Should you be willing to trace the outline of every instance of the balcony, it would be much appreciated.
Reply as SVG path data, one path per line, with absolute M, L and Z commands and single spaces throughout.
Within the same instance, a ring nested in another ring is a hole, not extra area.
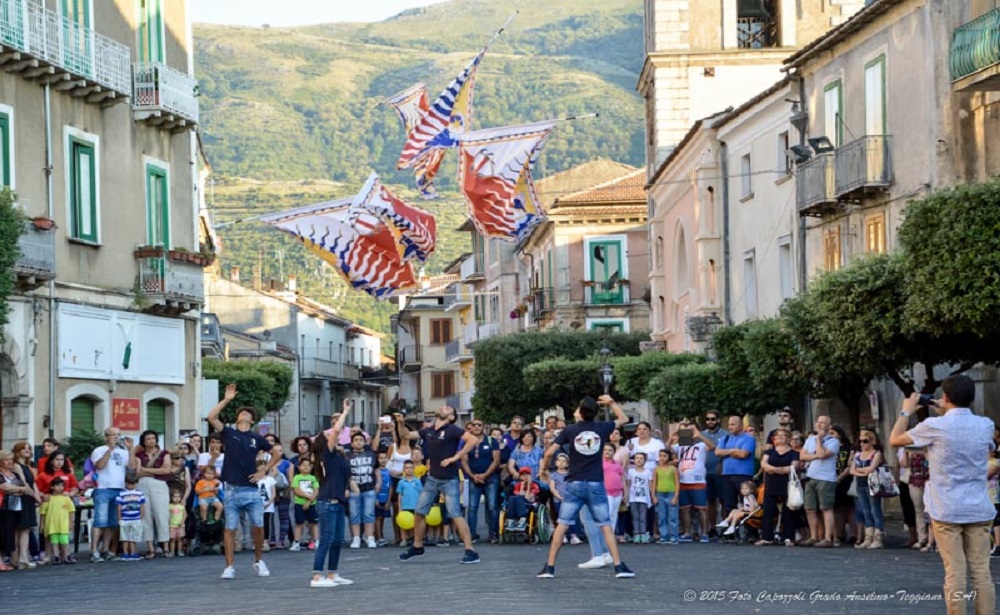
M 55 246 L 55 231 L 38 229 L 32 222 L 25 222 L 23 232 L 17 241 L 20 255 L 14 266 L 17 285 L 20 290 L 31 290 L 37 288 L 46 282 L 56 277 L 54 246 Z
M 479 281 L 485 279 L 484 253 L 475 253 L 464 260 L 461 265 L 460 272 L 460 281 L 467 282 Z
M 460 407 L 461 400 L 460 395 L 456 393 L 457 394 L 450 395 L 445 398 L 445 404 L 456 410 L 455 411 L 460 414 L 462 409 Z
M 797 207 L 800 215 L 807 215 L 818 216 L 833 210 L 837 204 L 835 189 L 835 176 L 836 168 L 834 152 L 821 153 L 806 162 L 798 164 L 796 172 L 796 187 Z
M 477 341 L 479 337 L 479 322 L 473 322 L 463 326 L 462 342 L 468 347 Z
M 468 413 L 472 413 L 472 397 L 475 391 L 466 391 L 460 393 L 460 407 L 461 411 Z
M 422 364 L 420 346 L 406 346 L 399 349 L 399 364 L 403 372 L 411 373 L 420 371 Z
M 196 97 L 197 81 L 188 75 L 161 63 L 136 63 L 133 68 L 133 115 L 136 120 L 155 126 L 159 126 L 174 133 L 182 132 L 197 125 L 199 120 L 199 105 Z
M 454 294 L 449 295 L 445 299 L 445 312 L 451 312 L 467 308 L 472 306 L 472 292 L 470 287 L 465 284 L 458 284 L 453 286 L 451 290 Z
M 201 266 L 187 262 L 176 262 L 169 259 L 164 255 L 153 255 L 137 250 L 136 255 L 139 271 L 135 302 L 137 306 L 147 312 L 176 315 L 201 307 L 204 303 L 203 270 Z
M 493 324 L 481 324 L 478 328 L 478 340 L 484 340 L 500 334 L 500 324 Z
M 772 18 L 760 17 L 739 17 L 737 21 L 737 44 L 739 49 L 761 49 L 778 47 L 778 21 Z
M 836 149 L 835 189 L 838 199 L 847 200 L 858 200 L 865 192 L 885 190 L 892 184 L 893 178 L 891 151 L 892 138 L 887 135 L 869 135 Z
M 953 30 L 950 48 L 950 73 L 954 89 L 960 91 L 1000 91 L 1000 8 L 997 8 Z
M 556 306 L 556 297 L 553 288 L 538 288 L 531 291 L 532 304 L 531 309 L 534 320 L 540 320 L 547 314 L 553 311 Z
M 326 359 L 319 357 L 306 355 L 301 362 L 301 377 L 307 379 L 340 380 L 360 380 L 360 369 L 356 366 Z
M 0 63 L 7 72 L 16 73 L 70 94 L 87 102 L 108 106 L 124 101 L 131 95 L 130 56 L 129 47 L 70 20 L 30 0 L 0 0 Z
M 202 313 L 201 318 L 201 353 L 203 357 L 207 357 L 224 360 L 226 357 L 226 344 L 223 335 L 220 322 L 216 314 L 212 313 Z
M 464 344 L 463 339 L 457 338 L 447 343 L 445 347 L 445 354 L 446 362 L 451 363 L 458 363 L 471 360 L 474 358 L 472 351 Z

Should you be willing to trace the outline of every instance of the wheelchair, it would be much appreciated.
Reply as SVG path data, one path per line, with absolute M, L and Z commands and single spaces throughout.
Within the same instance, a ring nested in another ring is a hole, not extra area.
M 509 544 L 521 542 L 530 544 L 547 543 L 551 540 L 554 529 L 554 521 L 547 504 L 537 503 L 529 506 L 527 517 L 520 519 L 509 519 L 509 498 L 507 498 L 500 512 L 499 530 L 501 544 Z M 518 520 L 524 520 L 523 524 L 517 525 Z M 508 519 L 512 522 L 508 525 Z

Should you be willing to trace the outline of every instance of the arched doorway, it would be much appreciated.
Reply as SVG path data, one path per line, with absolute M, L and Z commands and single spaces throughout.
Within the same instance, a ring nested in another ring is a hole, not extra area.
M 94 399 L 84 396 L 80 396 L 71 400 L 70 407 L 70 417 L 69 436 L 74 436 L 81 432 L 91 432 L 96 431 L 96 403 Z

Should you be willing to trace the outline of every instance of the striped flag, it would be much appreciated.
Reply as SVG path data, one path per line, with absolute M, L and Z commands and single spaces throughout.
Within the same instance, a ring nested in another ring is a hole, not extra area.
M 391 230 L 397 241 L 400 259 L 405 260 L 414 258 L 424 263 L 435 248 L 436 236 L 436 221 L 430 213 L 406 203 L 382 184 L 378 175 L 373 171 L 362 189 L 352 203 L 350 215 L 357 216 L 363 213 L 376 216 Z
M 546 139 L 555 125 L 555 120 L 525 125 L 468 132 L 461 139 L 459 158 L 459 184 L 466 197 L 470 215 L 479 233 L 485 237 L 516 241 L 525 235 L 536 224 L 544 219 L 544 212 L 537 197 L 530 171 Z
M 403 123 L 407 134 L 411 133 L 429 109 L 429 103 L 425 84 L 418 83 L 388 98 L 385 102 L 394 108 Z

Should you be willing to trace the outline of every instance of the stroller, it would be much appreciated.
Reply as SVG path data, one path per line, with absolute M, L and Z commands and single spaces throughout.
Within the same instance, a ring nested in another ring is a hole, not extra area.
M 754 494 L 758 503 L 757 507 L 749 514 L 744 516 L 737 524 L 737 530 L 734 534 L 720 536 L 720 542 L 734 542 L 740 545 L 751 543 L 755 541 L 759 538 L 762 524 L 763 514 L 763 510 L 762 503 L 764 498 L 765 486 L 762 482 L 755 490 Z
M 214 509 L 209 508 L 206 522 L 201 522 L 197 498 L 195 498 L 192 513 L 188 515 L 186 534 L 195 536 L 188 547 L 188 556 L 198 556 L 204 554 L 221 554 L 224 529 L 224 519 L 216 517 Z

